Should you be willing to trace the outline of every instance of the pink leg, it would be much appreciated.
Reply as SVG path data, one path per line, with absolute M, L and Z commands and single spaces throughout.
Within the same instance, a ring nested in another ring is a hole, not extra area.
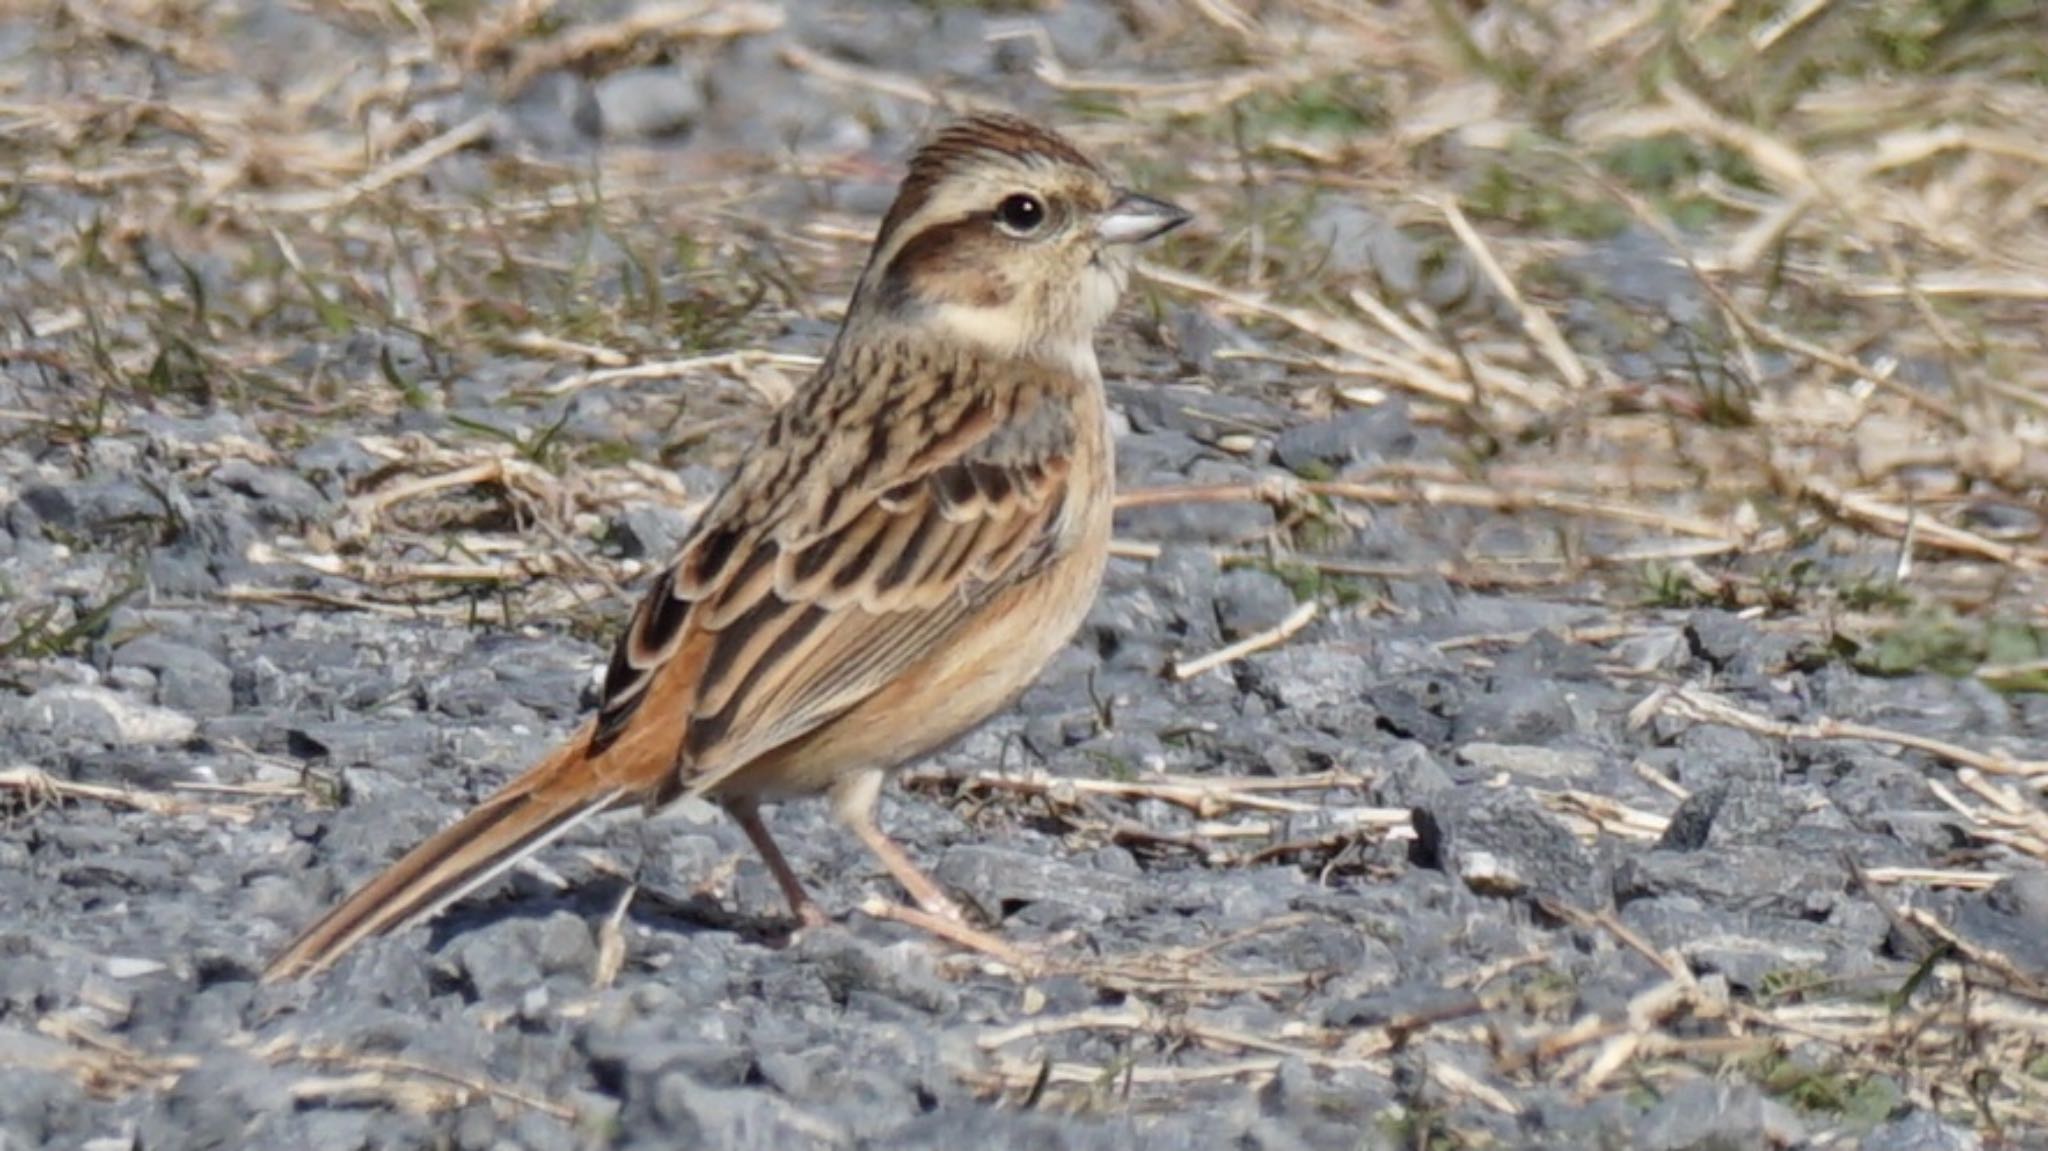
M 734 798 L 725 803 L 727 810 L 738 823 L 769 869 L 799 923 L 805 927 L 822 926 L 827 918 L 811 899 L 761 819 L 757 802 L 751 798 Z
M 873 815 L 886 774 L 879 770 L 865 770 L 841 779 L 832 792 L 833 809 L 841 820 L 881 862 L 916 904 L 927 913 L 955 923 L 967 922 L 960 909 L 931 878 L 924 874 L 902 849 L 881 830 Z

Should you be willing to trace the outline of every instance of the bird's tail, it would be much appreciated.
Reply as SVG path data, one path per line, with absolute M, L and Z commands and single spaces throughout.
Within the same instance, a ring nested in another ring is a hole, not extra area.
M 322 971 L 367 937 L 393 931 L 437 913 L 592 816 L 629 797 L 628 789 L 605 783 L 586 753 L 590 742 L 587 728 L 454 824 L 421 844 L 313 923 L 268 965 L 262 977 L 268 983 Z

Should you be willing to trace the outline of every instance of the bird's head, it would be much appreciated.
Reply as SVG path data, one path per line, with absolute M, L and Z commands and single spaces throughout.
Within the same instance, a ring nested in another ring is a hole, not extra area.
M 883 225 L 855 296 L 847 324 L 910 325 L 981 346 L 998 356 L 1024 356 L 1064 365 L 1093 362 L 1092 336 L 1118 303 L 1134 259 L 1134 247 L 1190 220 L 1190 213 L 1174 205 L 1122 189 L 1095 162 L 1058 134 L 1010 115 L 975 115 L 943 128 L 918 151 Z

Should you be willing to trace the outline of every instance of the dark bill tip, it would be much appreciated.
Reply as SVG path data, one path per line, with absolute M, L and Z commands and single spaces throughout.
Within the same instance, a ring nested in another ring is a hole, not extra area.
M 1099 239 L 1105 244 L 1134 244 L 1151 240 L 1188 222 L 1194 217 L 1192 213 L 1174 204 L 1132 192 L 1121 192 L 1118 198 L 1096 223 L 1096 232 Z

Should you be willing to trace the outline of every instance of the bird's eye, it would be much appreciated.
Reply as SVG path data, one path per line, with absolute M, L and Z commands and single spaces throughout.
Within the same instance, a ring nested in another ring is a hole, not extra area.
M 1020 193 L 1007 196 L 996 208 L 996 219 L 1004 229 L 1014 235 L 1023 236 L 1035 232 L 1045 221 L 1047 214 L 1045 203 L 1037 197 L 1029 194 Z

